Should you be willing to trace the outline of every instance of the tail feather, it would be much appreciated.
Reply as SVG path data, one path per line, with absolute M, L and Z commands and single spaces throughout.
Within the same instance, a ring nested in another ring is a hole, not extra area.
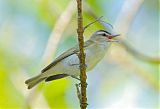
M 28 87 L 28 89 L 30 89 L 45 79 L 46 78 L 41 78 L 41 75 L 37 75 L 39 76 L 36 76 L 25 81 L 25 85 L 26 83 Z

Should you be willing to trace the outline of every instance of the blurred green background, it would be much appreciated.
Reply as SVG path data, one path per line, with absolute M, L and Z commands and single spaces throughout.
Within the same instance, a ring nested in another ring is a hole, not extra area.
M 24 82 L 27 79 L 39 73 L 42 68 L 51 62 L 56 57 L 77 43 L 77 36 L 76 29 L 77 27 L 76 0 L 0 0 L 0 87 L 1 85 L 0 94 L 0 109 L 55 109 L 59 108 L 64 109 L 79 108 L 79 103 L 76 92 L 75 84 L 80 82 L 69 77 L 64 79 L 54 81 L 46 83 L 42 83 L 34 89 L 28 90 Z M 87 73 L 88 77 L 87 81 L 88 85 L 87 91 L 88 97 L 88 108 L 93 109 L 109 108 L 110 109 L 127 109 L 131 108 L 138 109 L 136 108 L 151 109 L 158 109 L 159 105 L 159 96 L 160 92 L 159 87 L 159 64 L 141 60 L 130 53 L 118 43 L 112 46 L 102 61 L 91 71 Z M 86 25 L 94 20 L 95 16 L 99 17 L 104 15 L 103 19 L 114 26 L 116 32 L 120 34 L 133 48 L 147 56 L 152 57 L 158 57 L 160 52 L 159 46 L 159 1 L 157 0 L 84 0 L 84 25 Z M 85 30 L 85 39 L 88 39 L 91 34 L 98 29 L 102 29 L 102 27 L 97 23 Z

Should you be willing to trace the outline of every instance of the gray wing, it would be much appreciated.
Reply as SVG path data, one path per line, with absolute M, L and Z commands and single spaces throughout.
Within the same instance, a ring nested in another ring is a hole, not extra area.
M 68 76 L 70 75 L 64 74 L 59 74 L 51 76 L 44 80 L 46 81 L 44 82 L 48 82 L 54 80 L 63 78 Z
M 42 70 L 41 73 L 43 73 L 50 69 L 50 68 L 54 66 L 60 61 L 66 58 L 67 57 L 72 55 L 75 54 L 79 53 L 79 48 L 77 44 L 76 46 L 68 50 L 55 59 L 54 61 Z M 88 47 L 89 44 L 93 44 L 92 42 L 94 41 L 89 40 L 85 42 L 84 47 L 84 48 Z M 90 42 L 91 42 L 92 43 L 90 43 Z

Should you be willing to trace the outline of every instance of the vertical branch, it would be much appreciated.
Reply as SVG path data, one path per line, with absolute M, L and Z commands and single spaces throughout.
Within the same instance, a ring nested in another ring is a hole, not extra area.
M 80 64 L 80 72 L 81 88 L 81 103 L 80 105 L 81 109 L 86 109 L 87 105 L 86 89 L 87 87 L 86 79 L 87 79 L 86 73 L 85 56 L 84 50 L 83 46 L 84 48 L 84 44 L 83 31 L 84 33 L 83 27 L 83 23 L 82 8 L 82 0 L 77 0 L 77 4 L 78 16 L 78 20 L 77 18 L 78 22 L 78 27 L 77 31 L 78 35 L 78 39 L 80 52 L 79 56 Z

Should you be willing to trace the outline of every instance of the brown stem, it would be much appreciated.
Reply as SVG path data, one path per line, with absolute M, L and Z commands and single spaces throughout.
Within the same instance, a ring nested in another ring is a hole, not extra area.
M 85 58 L 84 47 L 83 49 L 84 45 L 83 31 L 84 32 L 83 26 L 83 22 L 82 9 L 82 0 L 77 0 L 77 4 L 78 16 L 78 20 L 77 18 L 78 22 L 78 27 L 77 31 L 78 35 L 79 48 L 80 52 L 79 56 L 80 64 L 80 72 L 81 88 L 81 103 L 80 105 L 81 109 L 86 109 L 87 105 L 86 89 L 87 87 L 86 78 L 87 80 L 86 71 L 85 62 Z

